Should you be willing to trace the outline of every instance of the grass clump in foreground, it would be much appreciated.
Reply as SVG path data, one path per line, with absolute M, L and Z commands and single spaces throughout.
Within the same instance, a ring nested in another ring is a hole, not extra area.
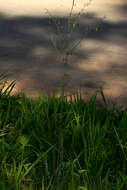
M 122 111 L 114 108 L 110 109 L 103 105 L 97 107 L 96 102 L 96 95 L 86 102 L 82 100 L 81 96 L 77 96 L 74 101 L 67 102 L 66 97 L 62 96 L 59 98 L 51 97 L 46 99 L 40 98 L 33 100 L 24 96 L 26 95 L 15 96 L 3 95 L 1 90 L 0 99 L 0 189 L 3 190 L 80 190 L 123 190 L 127 189 L 127 157 L 127 130 L 126 126 L 127 120 L 127 116 L 126 109 Z M 104 98 L 103 92 L 101 90 L 100 92 Z

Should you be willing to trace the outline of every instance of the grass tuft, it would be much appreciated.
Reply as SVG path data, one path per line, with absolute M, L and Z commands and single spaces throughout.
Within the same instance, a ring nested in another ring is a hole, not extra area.
M 127 126 L 127 109 L 123 110 L 111 105 L 109 106 L 102 89 L 96 92 L 94 96 L 90 100 L 84 101 L 78 93 L 74 96 L 74 101 L 72 101 L 72 97 L 70 94 L 70 102 L 67 101 L 67 96 L 64 95 L 64 89 L 63 87 L 61 97 L 56 98 L 55 95 L 49 98 L 41 96 L 35 99 L 27 98 L 24 93 L 13 96 L 9 96 L 15 84 L 14 80 L 4 91 L 6 81 L 0 90 L 0 190 L 83 190 L 123 190 L 127 189 Z M 60 52 L 53 36 L 51 39 L 54 47 L 59 55 L 64 54 L 63 64 L 68 63 L 67 57 L 68 57 L 73 47 L 68 46 L 68 42 L 77 24 L 72 18 L 72 12 L 75 0 L 73 0 L 70 16 L 68 20 L 68 29 L 67 42 L 63 46 Z M 97 102 L 97 93 L 100 93 L 103 103 Z M 0 81 L 4 79 L 4 73 L 0 75 Z M 81 14 L 79 13 L 76 18 L 79 18 Z M 59 33 L 59 28 L 57 24 L 56 26 Z
M 126 171 L 127 157 L 127 129 L 126 131 L 127 116 L 126 109 L 121 111 L 113 107 L 112 109 L 108 109 L 102 89 L 100 91 L 104 105 L 97 106 L 97 102 L 96 99 L 97 93 L 89 100 L 85 102 L 78 94 L 73 101 L 68 102 L 66 96 L 62 96 L 58 98 L 54 96 L 49 98 L 44 98 L 40 97 L 37 99 L 26 98 L 24 94 L 20 94 L 16 96 L 9 96 L 5 94 L 0 96 L 0 190 L 6 190 L 31 190 L 35 189 L 40 190 L 68 189 L 69 190 L 73 189 L 96 190 L 105 189 L 118 190 L 127 189 L 127 175 Z M 73 100 L 71 96 L 69 100 Z

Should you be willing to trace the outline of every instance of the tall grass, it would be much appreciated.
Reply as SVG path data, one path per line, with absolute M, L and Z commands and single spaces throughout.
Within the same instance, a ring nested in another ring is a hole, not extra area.
M 107 109 L 106 104 L 97 106 L 96 101 L 97 92 L 89 101 L 83 101 L 81 95 L 77 94 L 73 102 L 71 95 L 69 103 L 66 96 L 62 96 L 58 98 L 52 97 L 46 99 L 39 97 L 36 99 L 26 98 L 24 94 L 15 96 L 6 96 L 6 94 L 0 96 L 0 128 L 1 132 L 0 139 L 0 189 L 3 190 L 55 190 L 72 190 L 70 189 L 79 190 L 102 190 L 100 189 L 108 190 L 123 190 L 127 188 L 127 175 L 126 171 L 127 157 L 127 132 L 126 128 L 127 118 L 127 114 L 126 110 L 111 109 Z M 104 93 L 100 90 L 103 99 L 104 101 Z
M 109 107 L 101 88 L 90 100 L 84 101 L 82 98 L 81 94 L 76 93 L 73 100 L 70 94 L 70 102 L 67 101 L 67 96 L 64 95 L 64 87 L 61 97 L 56 98 L 55 95 L 49 98 L 41 96 L 35 99 L 27 98 L 23 93 L 13 96 L 9 96 L 15 84 L 14 81 L 3 91 L 4 86 L 3 84 L 0 90 L 0 190 L 82 190 L 123 190 L 127 189 L 127 173 L 126 169 L 127 165 L 127 130 L 126 126 L 127 120 L 127 109 L 122 110 L 113 106 Z M 100 93 L 102 98 L 103 104 L 97 102 L 97 94 Z M 4 72 L 0 77 L 1 81 L 4 77 Z

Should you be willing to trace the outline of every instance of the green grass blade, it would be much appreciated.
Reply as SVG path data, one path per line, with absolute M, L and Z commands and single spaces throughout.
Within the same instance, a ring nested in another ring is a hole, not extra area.
M 47 155 L 47 153 L 53 149 L 55 145 L 52 145 L 46 152 L 39 156 L 39 157 L 27 170 L 24 174 L 22 178 L 19 180 L 22 180 L 30 171 L 33 167 L 35 167 L 36 164 L 46 155 Z

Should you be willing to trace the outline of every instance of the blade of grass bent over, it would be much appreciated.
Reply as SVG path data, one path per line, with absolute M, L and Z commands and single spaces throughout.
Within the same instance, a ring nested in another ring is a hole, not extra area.
M 55 144 L 51 146 L 46 152 L 39 156 L 39 157 L 27 170 L 20 180 L 20 183 L 23 179 L 35 165 L 45 156 L 48 152 L 54 148 Z

